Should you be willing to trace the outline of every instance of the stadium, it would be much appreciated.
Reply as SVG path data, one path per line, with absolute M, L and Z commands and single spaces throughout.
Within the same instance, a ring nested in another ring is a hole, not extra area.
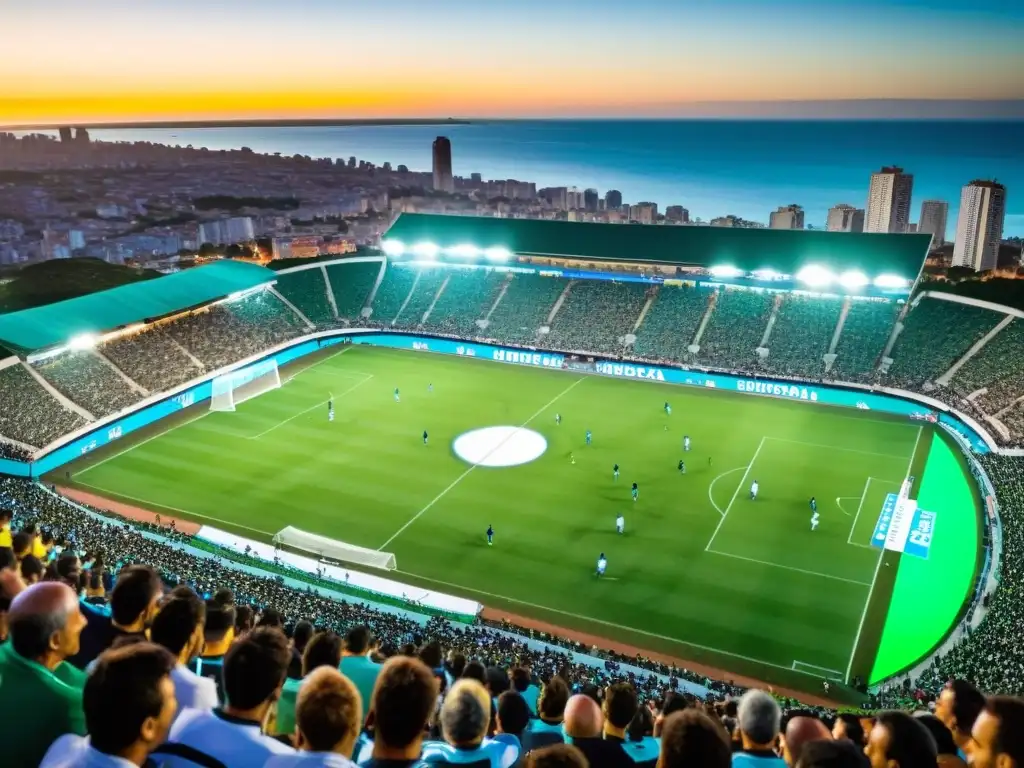
M 652 689 L 671 677 L 696 696 L 755 681 L 816 701 L 862 706 L 897 701 L 911 678 L 916 689 L 937 690 L 950 677 L 968 677 L 985 691 L 1024 694 L 1019 632 L 1024 467 L 1024 312 L 919 286 L 929 236 L 593 224 L 474 217 L 401 214 L 373 253 L 275 270 L 227 261 L 0 317 L 0 502 L 13 509 L 15 530 L 32 523 L 83 550 L 117 530 L 124 551 L 108 553 L 107 562 L 144 562 L 205 594 L 224 584 L 263 608 L 268 596 L 250 586 L 258 574 L 277 608 L 295 618 L 330 621 L 358 602 L 362 617 L 382 637 L 406 636 L 388 626 L 499 633 L 541 654 L 546 647 L 572 649 L 574 662 L 598 669 L 611 658 Z M 319 614 L 294 616 L 316 594 Z

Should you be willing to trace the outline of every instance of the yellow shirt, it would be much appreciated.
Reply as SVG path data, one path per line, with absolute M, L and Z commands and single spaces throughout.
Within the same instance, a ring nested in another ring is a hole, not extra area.
M 9 526 L 0 527 L 0 547 L 12 548 L 12 537 Z
M 45 562 L 47 558 L 48 550 L 43 544 L 39 535 L 33 538 L 31 553 L 41 561 Z

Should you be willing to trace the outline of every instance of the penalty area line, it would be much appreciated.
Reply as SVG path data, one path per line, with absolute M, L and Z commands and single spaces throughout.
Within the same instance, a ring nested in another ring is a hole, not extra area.
M 371 380 L 373 375 L 359 381 L 336 396 L 329 392 L 329 400 L 322 401 L 281 421 L 275 425 L 256 435 L 250 436 L 246 436 L 245 439 L 254 440 L 261 438 L 290 422 L 326 404 L 336 398 L 341 398 Z
M 711 482 L 708 489 L 708 497 L 711 504 L 719 513 L 723 518 L 725 514 L 714 500 L 712 493 L 715 484 L 722 478 L 735 472 L 747 469 L 747 465 L 728 470 L 715 477 Z

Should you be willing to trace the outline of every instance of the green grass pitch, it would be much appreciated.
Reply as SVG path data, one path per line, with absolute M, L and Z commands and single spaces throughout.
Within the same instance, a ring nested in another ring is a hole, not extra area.
M 903 419 L 767 398 L 358 346 L 328 353 L 282 372 L 284 387 L 245 402 L 234 413 L 193 412 L 195 417 L 88 457 L 71 467 L 77 486 L 253 537 L 266 538 L 289 524 L 350 543 L 394 552 L 401 579 L 475 599 L 487 605 L 772 680 L 844 677 L 860 640 L 877 643 L 880 619 L 866 605 L 881 566 L 878 551 L 867 546 L 885 494 L 899 490 L 929 429 Z M 547 438 L 547 450 L 533 462 L 506 468 L 472 467 L 453 453 L 452 443 L 467 430 L 502 425 L 532 429 Z M 816 496 L 822 521 L 815 532 L 810 526 L 809 497 Z M 602 551 L 608 558 L 608 579 L 594 577 L 595 560 Z M 626 534 L 615 534 L 615 517 L 625 514 Z M 326 401 L 333 393 L 336 419 L 328 422 Z M 757 501 L 748 499 L 751 481 L 761 484 Z M 496 529 L 494 547 L 485 545 L 488 524 Z M 864 674 L 874 654 L 861 651 Z M 683 453 L 683 435 L 692 437 L 692 451 Z M 639 501 L 632 502 L 629 488 L 639 483 Z

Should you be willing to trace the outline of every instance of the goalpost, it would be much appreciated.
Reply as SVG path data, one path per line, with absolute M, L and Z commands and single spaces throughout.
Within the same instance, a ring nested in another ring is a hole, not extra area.
M 271 390 L 281 388 L 281 381 L 276 360 L 266 360 L 236 370 L 213 379 L 210 406 L 210 411 L 235 411 L 238 404 Z
M 340 562 L 351 563 L 386 570 L 394 570 L 398 567 L 394 554 L 357 546 L 305 531 L 292 526 L 288 526 L 275 534 L 272 540 L 275 544 L 284 546 Z

